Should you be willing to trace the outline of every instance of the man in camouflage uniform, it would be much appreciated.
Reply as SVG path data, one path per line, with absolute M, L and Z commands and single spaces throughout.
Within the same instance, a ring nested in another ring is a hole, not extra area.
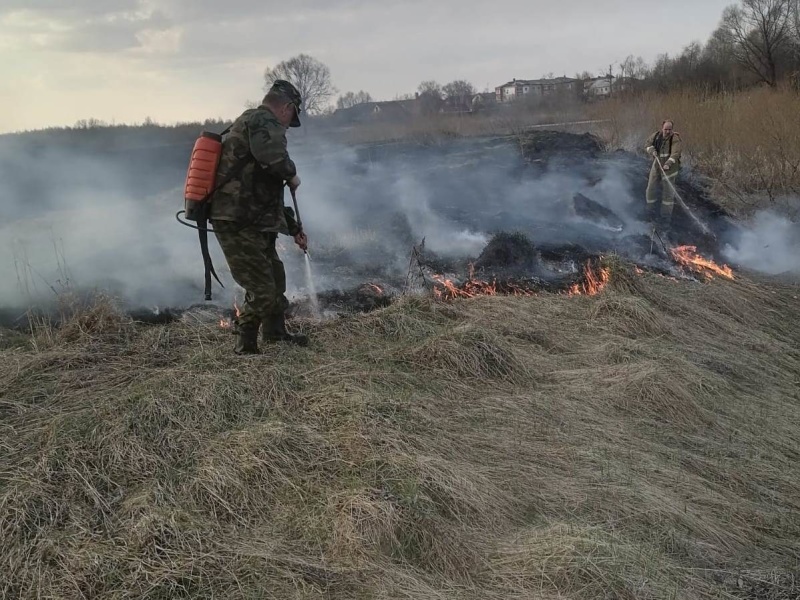
M 216 181 L 227 181 L 211 197 L 210 218 L 217 238 L 234 279 L 246 291 L 245 300 L 235 324 L 237 333 L 235 352 L 239 354 L 258 354 L 258 330 L 262 327 L 262 342 L 285 341 L 307 346 L 308 338 L 301 334 L 291 334 L 286 330 L 284 314 L 287 308 L 285 270 L 276 250 L 276 240 L 279 233 L 293 236 L 296 244 L 306 250 L 307 238 L 295 220 L 293 210 L 284 206 L 284 184 L 294 191 L 300 184 L 296 168 L 287 151 L 286 128 L 300 126 L 299 116 L 302 99 L 297 89 L 289 81 L 277 80 L 257 108 L 246 110 L 234 123 L 224 143 Z
M 680 135 L 674 131 L 674 123 L 670 120 L 665 120 L 660 130 L 651 135 L 648 139 L 646 146 L 646 151 L 654 160 L 650 171 L 646 194 L 646 215 L 649 222 L 654 224 L 658 223 L 665 232 L 669 231 L 671 224 L 674 202 L 674 194 L 673 190 L 680 168 L 680 162 L 682 150 L 682 141 Z M 657 204 L 657 189 L 660 183 L 661 189 L 661 204 L 659 212 Z M 660 168 L 656 161 L 661 164 Z

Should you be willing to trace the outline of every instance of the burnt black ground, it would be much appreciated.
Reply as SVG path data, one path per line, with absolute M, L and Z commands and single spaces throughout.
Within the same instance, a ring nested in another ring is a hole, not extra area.
M 333 285 L 342 290 L 355 288 L 371 277 L 397 284 L 405 275 L 398 252 L 408 255 L 415 244 L 421 249 L 424 265 L 432 272 L 465 276 L 470 262 L 482 276 L 548 276 L 547 265 L 557 265 L 556 277 L 564 264 L 584 262 L 587 258 L 613 253 L 648 267 L 665 268 L 666 255 L 660 242 L 654 243 L 643 220 L 646 182 L 651 162 L 647 158 L 624 152 L 605 152 L 596 137 L 544 130 L 527 135 L 522 141 L 514 137 L 454 139 L 434 145 L 401 143 L 366 146 L 357 149 L 358 162 L 347 175 L 345 188 L 325 191 L 342 211 L 356 214 L 355 227 L 380 232 L 379 240 L 330 255 L 324 246 L 313 249 L 317 272 L 334 274 Z M 416 192 L 425 196 L 430 212 L 427 216 L 463 230 L 483 234 L 488 241 L 494 234 L 521 235 L 536 248 L 524 257 L 490 247 L 468 254 L 451 254 L 437 242 L 437 231 L 426 234 L 425 222 L 409 217 L 390 188 L 392 180 L 399 180 L 404 172 L 412 172 Z M 685 171 L 679 178 L 679 191 L 691 210 L 715 232 L 706 237 L 676 205 L 672 232 L 662 240 L 669 245 L 691 244 L 710 257 L 722 261 L 719 250 L 735 224 L 710 199 L 701 179 Z M 387 173 L 387 181 L 374 177 L 376 170 Z
M 409 223 L 402 210 L 392 204 L 397 199 L 365 174 L 380 164 L 389 174 L 410 169 L 419 188 L 428 194 L 432 211 L 444 219 L 474 231 L 490 233 L 501 231 L 520 231 L 529 235 L 539 247 L 578 242 L 592 252 L 606 250 L 627 235 L 612 236 L 602 228 L 592 229 L 591 224 L 570 219 L 576 212 L 573 198 L 578 194 L 611 210 L 617 217 L 621 211 L 632 217 L 643 217 L 645 189 L 650 162 L 647 158 L 624 152 L 603 153 L 598 141 L 590 136 L 544 131 L 529 134 L 522 146 L 514 138 L 475 138 L 451 140 L 440 145 L 430 146 L 402 143 L 361 148 L 358 152 L 360 162 L 347 177 L 346 190 L 340 191 L 334 186 L 328 193 L 338 206 L 359 215 L 355 225 L 369 229 L 376 228 L 405 243 L 420 242 L 417 223 Z M 731 225 L 724 211 L 711 201 L 699 178 L 683 172 L 677 184 L 683 198 L 694 212 L 709 225 L 719 238 L 723 238 Z M 688 217 L 676 208 L 674 223 L 676 243 L 694 243 L 711 252 L 718 251 L 718 244 L 703 239 Z M 614 206 L 608 206 L 600 190 L 610 171 L 618 178 L 619 193 Z M 502 193 L 512 184 L 521 197 L 509 198 Z M 542 182 L 550 180 L 559 186 L 555 189 L 541 190 Z M 530 189 L 530 203 L 526 204 L 525 189 Z

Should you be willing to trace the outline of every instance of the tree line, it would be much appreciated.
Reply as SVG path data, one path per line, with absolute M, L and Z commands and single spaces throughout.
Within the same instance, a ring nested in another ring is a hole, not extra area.
M 303 97 L 305 110 L 310 114 L 324 114 L 333 110 L 329 103 L 338 91 L 333 84 L 329 67 L 322 62 L 306 54 L 300 54 L 265 70 L 264 75 L 264 86 L 266 91 L 276 79 L 284 79 L 292 82 L 298 89 Z M 447 102 L 457 106 L 467 105 L 476 93 L 475 87 L 466 80 L 456 80 L 443 85 L 435 81 L 429 80 L 420 82 L 416 94 L 395 98 L 399 99 L 418 98 L 422 104 L 437 105 L 442 102 Z M 361 90 L 356 92 L 349 91 L 337 97 L 334 104 L 336 109 L 346 109 L 363 103 L 374 102 L 373 98 L 368 92 Z
M 725 9 L 718 26 L 705 43 L 696 41 L 689 44 L 677 55 L 662 54 L 649 66 L 640 58 L 629 56 L 619 63 L 616 75 L 629 80 L 638 80 L 644 88 L 667 89 L 678 87 L 703 87 L 713 90 L 738 89 L 758 84 L 774 87 L 787 80 L 797 87 L 800 70 L 800 0 L 742 0 Z
M 736 89 L 760 83 L 772 87 L 787 79 L 800 88 L 800 0 L 741 0 L 723 11 L 720 24 L 705 43 L 691 42 L 678 55 L 660 54 L 653 64 L 648 64 L 640 57 L 629 56 L 598 75 L 619 77 L 628 81 L 635 81 L 643 87 L 662 89 L 686 86 L 701 86 L 711 89 Z M 267 88 L 276 78 L 288 79 L 297 86 L 304 98 L 306 111 L 311 114 L 320 114 L 374 101 L 367 91 L 347 92 L 339 96 L 331 103 L 338 91 L 333 85 L 329 68 L 311 56 L 301 54 L 266 70 L 264 76 Z M 443 85 L 433 81 L 422 81 L 415 94 L 397 98 L 418 97 L 423 105 L 443 102 L 464 106 L 476 93 L 475 87 L 466 80 L 457 80 Z M 592 73 L 585 71 L 575 76 L 580 79 L 592 78 Z

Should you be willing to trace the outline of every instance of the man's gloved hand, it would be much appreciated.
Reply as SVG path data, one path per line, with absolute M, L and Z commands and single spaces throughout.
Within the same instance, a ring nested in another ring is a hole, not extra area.
M 663 165 L 663 168 L 665 171 L 669 171 L 671 167 L 671 163 L 668 162 Z
M 296 244 L 305 252 L 308 247 L 308 239 L 306 235 L 302 230 L 300 232 L 293 236 Z
M 296 175 L 289 180 L 287 182 L 288 187 L 293 191 L 297 189 L 301 183 L 300 177 Z
M 658 151 L 654 148 L 653 147 L 650 151 L 650 155 L 655 158 L 658 158 Z

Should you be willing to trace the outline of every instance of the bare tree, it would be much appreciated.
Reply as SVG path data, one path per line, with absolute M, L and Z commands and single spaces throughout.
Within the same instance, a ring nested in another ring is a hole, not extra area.
M 442 87 L 438 82 L 432 80 L 428 80 L 420 83 L 418 87 L 418 91 L 416 97 L 418 101 L 417 109 L 420 114 L 431 115 L 440 111 L 443 104 L 443 97 L 444 93 Z
M 325 64 L 306 54 L 300 54 L 278 64 L 273 68 L 267 68 L 264 73 L 265 89 L 269 89 L 275 80 L 282 79 L 289 81 L 298 89 L 302 97 L 304 110 L 310 114 L 319 114 L 324 110 L 329 100 L 337 91 L 332 84 L 330 70 Z
M 336 102 L 336 109 L 344 109 L 364 103 L 373 102 L 373 99 L 369 93 L 362 90 L 358 92 L 348 92 L 339 97 Z
M 794 64 L 792 65 L 793 69 L 792 77 L 796 82 L 800 65 L 800 0 L 790 0 L 790 11 L 789 16 L 792 36 L 791 43 L 791 50 Z
M 624 79 L 642 79 L 647 75 L 648 71 L 647 64 L 641 56 L 635 57 L 632 55 L 628 55 L 619 65 L 619 69 L 620 77 Z
M 417 91 L 420 96 L 424 95 L 428 95 L 432 97 L 435 97 L 441 100 L 443 96 L 443 89 L 441 85 L 437 82 L 433 80 L 427 80 L 420 83 Z
M 669 85 L 685 85 L 697 82 L 703 80 L 703 75 L 700 71 L 700 65 L 703 55 L 703 47 L 700 43 L 695 41 L 684 47 L 680 55 L 670 60 L 667 66 L 667 74 L 666 78 Z
M 724 10 L 721 28 L 729 38 L 735 58 L 762 81 L 773 87 L 778 83 L 778 63 L 782 54 L 787 50 L 790 43 L 791 27 L 790 13 L 792 6 L 792 0 L 742 0 L 741 6 L 731 6 Z
M 637 56 L 634 68 L 633 77 L 637 79 L 643 79 L 649 76 L 650 68 L 646 61 L 641 56 Z
M 469 106 L 472 99 L 477 93 L 475 87 L 469 82 L 465 80 L 455 80 L 443 86 L 442 90 L 448 103 L 454 106 Z
M 637 87 L 665 90 L 688 85 L 698 89 L 716 90 L 727 89 L 736 89 L 755 80 L 754 74 L 735 58 L 734 45 L 729 29 L 720 26 L 710 37 L 705 45 L 698 42 L 693 42 L 684 47 L 680 54 L 673 56 L 662 54 L 657 57 L 651 68 L 640 58 L 632 62 L 630 56 L 620 64 L 620 74 L 624 77 L 631 76 L 642 84 L 636 83 Z M 781 61 L 785 61 L 785 53 L 780 55 Z

